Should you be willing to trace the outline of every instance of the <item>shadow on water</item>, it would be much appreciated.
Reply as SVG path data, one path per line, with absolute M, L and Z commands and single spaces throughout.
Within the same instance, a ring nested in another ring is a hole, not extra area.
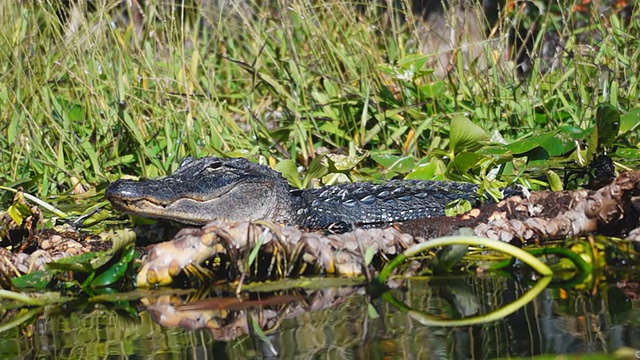
M 549 354 L 611 353 L 621 348 L 640 349 L 640 317 L 638 289 L 622 288 L 615 284 L 601 284 L 597 290 L 582 291 L 547 288 L 536 299 L 501 320 L 466 327 L 434 327 L 422 325 L 397 308 L 379 298 L 371 301 L 363 287 L 336 287 L 319 290 L 300 290 L 268 296 L 256 293 L 240 301 L 234 294 L 213 290 L 206 294 L 166 295 L 149 296 L 134 302 L 141 311 L 139 318 L 122 315 L 102 305 L 92 305 L 82 312 L 74 305 L 44 315 L 31 325 L 14 328 L 0 334 L 0 358 L 93 358 L 109 356 L 168 358 L 252 358 L 260 357 L 305 358 L 371 358 L 394 357 L 467 359 L 472 358 L 495 358 Z M 487 313 L 513 302 L 532 287 L 528 283 L 500 276 L 470 277 L 414 279 L 403 282 L 401 287 L 392 291 L 395 298 L 413 309 L 441 319 L 454 319 Z

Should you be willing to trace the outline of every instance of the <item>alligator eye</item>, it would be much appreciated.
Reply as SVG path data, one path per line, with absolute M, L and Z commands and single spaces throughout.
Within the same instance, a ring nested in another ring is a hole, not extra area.
M 220 161 L 215 161 L 206 165 L 205 169 L 203 170 L 208 171 L 215 171 L 221 168 L 222 166 L 222 162 Z

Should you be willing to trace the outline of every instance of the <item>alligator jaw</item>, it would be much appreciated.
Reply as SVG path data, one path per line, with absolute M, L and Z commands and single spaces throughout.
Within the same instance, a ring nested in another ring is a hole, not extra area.
M 198 214 L 202 215 L 202 212 L 189 212 L 183 210 L 189 208 L 210 207 L 215 205 L 207 205 L 202 203 L 210 203 L 214 202 L 213 200 L 202 202 L 189 199 L 182 199 L 172 203 L 164 205 L 155 203 L 145 199 L 128 200 L 120 198 L 111 197 L 110 200 L 114 209 L 124 212 L 134 214 L 138 216 L 155 219 L 166 219 L 179 222 L 184 224 L 195 225 L 203 225 L 216 219 L 206 216 L 198 216 Z

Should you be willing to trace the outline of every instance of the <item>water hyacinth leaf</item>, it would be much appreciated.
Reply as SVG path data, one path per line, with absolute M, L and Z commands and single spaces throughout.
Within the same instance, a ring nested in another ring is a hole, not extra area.
M 275 165 L 275 169 L 279 172 L 294 186 L 301 189 L 303 185 L 298 172 L 295 161 L 291 160 L 284 160 Z
M 617 148 L 615 154 L 616 156 L 627 159 L 640 159 L 640 149 L 624 148 Z
M 413 157 L 405 156 L 400 156 L 385 154 L 376 155 L 372 154 L 371 157 L 375 162 L 379 164 L 388 171 L 392 172 L 401 173 L 407 173 L 411 171 L 415 168 L 415 160 Z
M 439 167 L 437 161 L 433 161 L 425 164 L 416 166 L 404 179 L 411 180 L 430 180 L 434 179 L 434 177 Z M 443 168 L 441 173 L 447 170 Z
M 399 60 L 398 63 L 399 66 L 404 69 L 407 70 L 413 69 L 418 70 L 422 69 L 426 63 L 428 59 L 427 55 L 419 54 L 414 54 L 405 57 Z
M 93 260 L 97 258 L 108 256 L 107 261 L 111 256 L 105 252 L 99 252 L 97 253 L 87 253 L 68 257 L 46 264 L 46 268 L 52 270 L 57 270 L 74 272 L 83 273 L 90 273 L 94 271 Z
M 445 216 L 454 216 L 465 213 L 469 211 L 473 208 L 471 204 L 468 200 L 457 199 L 446 205 L 445 210 Z
M 451 245 L 444 248 L 438 252 L 434 261 L 433 268 L 433 272 L 437 274 L 446 273 L 452 271 L 453 267 L 460 263 L 462 259 L 468 251 L 468 246 L 464 245 Z
M 543 143 L 541 145 L 549 154 L 551 156 L 560 156 L 568 153 L 572 151 L 576 148 L 576 140 L 581 140 L 581 136 L 576 136 L 576 134 L 571 132 L 559 131 L 549 138 Z
M 457 155 L 448 165 L 447 172 L 451 174 L 465 174 L 472 169 L 474 169 L 485 157 L 485 156 L 472 152 L 464 152 Z
M 305 173 L 302 183 L 302 188 L 308 188 L 310 183 L 315 179 L 321 178 L 328 173 L 327 167 L 323 165 L 323 157 L 318 156 L 313 159 L 309 165 Z
M 620 123 L 619 134 L 625 134 L 632 131 L 636 130 L 640 125 L 640 108 L 636 108 L 629 111 L 625 114 L 620 117 Z
M 91 287 L 102 287 L 110 285 L 123 278 L 129 265 L 133 259 L 135 251 L 135 244 L 130 242 L 125 248 L 120 259 L 106 270 L 95 277 L 91 283 Z
M 539 147 L 554 135 L 552 132 L 547 132 L 545 133 L 539 133 L 529 137 L 522 139 L 517 140 L 510 144 L 506 145 L 507 149 L 511 151 L 515 155 L 521 155 L 526 153 L 530 151 L 535 148 Z
M 480 147 L 482 141 L 486 141 L 490 138 L 485 131 L 465 117 L 461 115 L 457 115 L 451 120 L 450 137 L 450 150 L 455 154 L 464 151 L 472 151 Z
M 438 81 L 433 83 L 423 84 L 418 86 L 418 90 L 422 98 L 436 98 L 447 90 L 445 82 Z
M 537 147 L 543 148 L 551 157 L 564 155 L 572 151 L 576 148 L 576 141 L 583 140 L 584 132 L 576 132 L 571 129 L 561 129 L 556 131 L 534 134 L 528 138 L 517 141 L 507 145 L 507 148 L 512 151 L 514 155 L 523 155 L 528 152 Z
M 363 160 L 368 157 L 368 153 L 360 156 L 351 156 L 336 154 L 327 154 L 323 157 L 322 164 L 328 168 L 330 172 L 344 173 L 350 171 L 358 165 Z
M 16 278 L 12 278 L 11 281 L 12 285 L 17 289 L 23 290 L 27 289 L 40 290 L 45 290 L 47 286 L 53 278 L 55 272 L 48 270 L 42 270 L 40 271 L 36 271 Z
M 31 209 L 25 199 L 22 192 L 18 191 L 14 197 L 12 204 L 7 208 L 7 213 L 16 224 L 21 225 L 26 218 L 32 215 Z
M 598 146 L 599 148 L 610 147 L 616 139 L 620 128 L 620 113 L 616 108 L 609 104 L 599 104 L 596 115 L 596 123 Z

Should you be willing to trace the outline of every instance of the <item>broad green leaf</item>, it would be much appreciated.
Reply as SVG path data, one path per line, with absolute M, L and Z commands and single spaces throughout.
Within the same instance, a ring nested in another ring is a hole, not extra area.
M 621 135 L 637 129 L 640 125 L 640 108 L 636 108 L 629 111 L 625 114 L 620 117 L 620 127 L 619 131 Z
M 640 149 L 634 148 L 618 148 L 615 153 L 615 155 L 621 158 L 626 159 L 640 159 Z
M 548 132 L 544 133 L 539 133 L 529 137 L 515 141 L 512 143 L 505 146 L 515 155 L 520 155 L 528 152 L 537 147 L 541 147 L 543 143 L 544 143 L 554 135 L 552 132 Z
M 449 164 L 447 169 L 450 172 L 461 174 L 465 174 L 470 170 L 475 168 L 480 161 L 486 157 L 483 155 L 471 152 L 462 152 L 455 157 Z
M 481 146 L 481 141 L 485 141 L 489 139 L 487 133 L 481 128 L 462 115 L 457 115 L 451 120 L 450 137 L 450 148 L 454 154 L 464 151 L 472 151 Z
M 527 162 L 531 163 L 533 161 L 548 160 L 549 158 L 549 153 L 542 147 L 536 147 L 525 153 L 520 154 L 521 157 L 525 157 L 527 158 Z
M 18 289 L 24 289 L 45 290 L 47 286 L 55 275 L 53 271 L 47 270 L 42 270 L 40 271 L 36 271 L 16 278 L 12 278 L 11 281 L 12 285 Z
M 68 257 L 46 264 L 46 268 L 52 270 L 58 270 L 75 272 L 84 273 L 90 273 L 94 271 L 94 267 L 92 264 L 92 260 L 100 256 L 110 256 L 103 252 L 94 253 L 92 252 Z
M 532 150 L 537 147 L 541 147 L 547 152 L 549 156 L 560 156 L 568 153 L 572 151 L 576 148 L 576 141 L 582 140 L 584 133 L 574 131 L 573 128 L 565 128 L 557 131 L 533 134 L 534 135 L 507 145 L 507 148 L 512 151 L 514 155 L 522 155 Z
M 445 83 L 440 81 L 435 82 L 431 82 L 418 86 L 418 90 L 422 99 L 429 98 L 436 98 L 440 96 L 447 91 Z
M 20 198 L 18 200 L 14 199 L 13 203 L 7 208 L 7 213 L 11 218 L 15 224 L 20 225 L 23 223 L 24 219 L 32 215 L 31 210 L 28 204 L 23 198 L 21 192 L 18 192 L 15 196 Z
M 402 173 L 407 173 L 411 171 L 415 168 L 415 160 L 413 157 L 392 155 L 386 154 L 382 154 L 376 155 L 372 154 L 371 157 L 374 161 L 382 166 L 386 170 L 391 172 Z
M 599 104 L 596 115 L 596 125 L 598 136 L 598 148 L 611 147 L 616 139 L 620 128 L 620 113 L 616 108 L 609 104 Z
M 336 172 L 341 173 L 348 172 L 355 168 L 358 164 L 368 156 L 368 154 L 363 155 L 359 156 L 351 156 L 336 154 L 326 154 L 323 158 L 322 164 L 328 167 L 329 172 Z
M 130 243 L 124 250 L 120 259 L 106 270 L 95 277 L 91 283 L 91 287 L 102 287 L 110 285 L 121 279 L 125 275 L 126 271 L 134 256 L 135 250 L 135 243 Z
M 438 168 L 438 162 L 434 161 L 423 165 L 416 166 L 404 179 L 411 180 L 430 180 L 434 179 L 434 177 Z M 444 169 L 443 170 L 444 173 Z
M 451 272 L 452 268 L 459 263 L 468 251 L 468 245 L 451 245 L 444 248 L 437 253 L 432 269 L 434 273 L 439 274 L 444 273 Z
M 458 199 L 446 205 L 445 210 L 446 217 L 447 216 L 453 216 L 465 213 L 469 211 L 473 208 L 470 202 L 467 200 Z
M 294 186 L 301 189 L 303 185 L 298 172 L 295 162 L 292 160 L 284 160 L 275 165 L 275 169 L 279 172 Z
M 317 156 L 312 160 L 307 169 L 304 176 L 302 183 L 304 188 L 308 188 L 310 183 L 314 180 L 322 177 L 328 173 L 327 167 L 323 166 L 323 156 Z

